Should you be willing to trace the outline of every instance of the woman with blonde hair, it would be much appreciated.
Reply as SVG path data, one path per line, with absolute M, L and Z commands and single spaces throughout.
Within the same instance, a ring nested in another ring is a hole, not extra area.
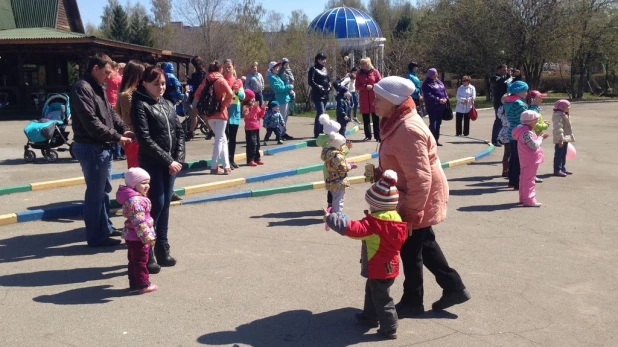
M 382 78 L 380 72 L 374 68 L 369 57 L 365 57 L 360 60 L 360 70 L 356 78 L 355 87 L 359 94 L 359 101 L 360 111 L 363 117 L 365 137 L 364 141 L 371 141 L 372 137 L 371 127 L 370 124 L 373 123 L 373 130 L 376 141 L 380 142 L 381 138 L 380 136 L 379 119 L 375 112 L 374 102 L 375 98 L 375 94 L 373 90 L 374 85 L 378 83 Z
M 115 107 L 116 111 L 120 116 L 124 123 L 128 125 L 132 131 L 135 131 L 131 117 L 131 106 L 133 93 L 137 88 L 145 70 L 144 66 L 140 61 L 132 60 L 125 65 L 124 72 L 118 91 L 118 99 Z M 128 168 L 139 167 L 138 158 L 138 152 L 139 146 L 137 141 L 133 141 L 123 147 L 127 158 L 127 164 Z

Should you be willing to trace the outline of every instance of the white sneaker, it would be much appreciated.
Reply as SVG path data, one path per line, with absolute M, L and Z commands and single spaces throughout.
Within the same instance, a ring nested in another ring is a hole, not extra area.
M 529 205 L 524 204 L 524 207 L 541 207 L 542 205 L 541 203 L 537 202 L 533 204 L 527 204 Z

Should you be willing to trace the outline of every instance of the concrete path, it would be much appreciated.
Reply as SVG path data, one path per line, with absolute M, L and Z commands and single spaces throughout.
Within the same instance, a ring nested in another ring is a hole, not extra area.
M 417 319 L 401 319 L 398 341 L 380 341 L 373 330 L 368 331 L 354 324 L 353 315 L 362 305 L 365 283 L 359 275 L 359 242 L 323 230 L 320 210 L 325 204 L 325 191 L 321 190 L 185 206 L 172 209 L 170 225 L 172 252 L 179 264 L 150 278 L 161 288 L 157 293 L 140 296 L 127 294 L 126 248 L 94 250 L 84 246 L 82 220 L 25 223 L 0 227 L 0 346 L 195 346 L 356 346 L 618 346 L 618 302 L 616 198 L 618 179 L 614 141 L 618 126 L 613 104 L 591 104 L 572 107 L 578 157 L 568 166 L 575 174 L 567 178 L 550 178 L 553 147 L 545 144 L 546 160 L 538 174 L 547 179 L 537 187 L 542 209 L 528 209 L 516 206 L 517 194 L 509 189 L 500 174 L 501 147 L 482 162 L 446 170 L 451 190 L 448 219 L 434 229 L 450 264 L 461 274 L 473 300 L 442 313 L 429 312 Z M 5 184 L 19 184 L 47 174 L 62 178 L 80 172 L 77 164 L 0 165 Z M 80 187 L 0 197 L 0 208 L 6 212 L 13 203 L 18 208 L 80 199 Z M 268 157 L 264 172 L 319 163 L 317 149 L 308 148 Z M 439 155 L 446 161 L 485 150 L 485 145 L 446 136 Z M 365 185 L 355 185 L 346 193 L 346 211 L 354 218 L 363 217 Z M 492 111 L 483 111 L 472 127 L 472 136 L 488 138 L 493 117 Z M 320 180 L 320 172 L 256 184 L 251 187 L 273 186 Z M 442 294 L 430 273 L 426 272 L 425 308 Z M 9 139 L 24 126 L 16 122 L 3 122 L 3 139 Z M 0 151 L 20 157 L 17 142 L 6 141 Z M 300 136 L 312 134 L 308 119 L 296 119 Z M 376 148 L 374 144 L 359 144 L 352 154 L 364 154 Z M 403 277 L 398 278 L 392 290 L 395 298 L 401 297 Z M 442 133 L 453 133 L 454 122 L 445 122 Z M 233 173 L 243 178 L 250 168 L 242 168 Z M 189 149 L 193 152 L 206 141 L 200 140 Z M 116 216 L 114 223 L 120 227 L 122 219 Z M 192 177 L 178 179 L 190 183 Z

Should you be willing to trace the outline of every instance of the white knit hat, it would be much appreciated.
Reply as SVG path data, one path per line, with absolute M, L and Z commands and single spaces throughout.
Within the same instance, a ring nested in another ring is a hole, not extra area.
M 143 169 L 138 167 L 130 168 L 130 169 L 124 173 L 125 183 L 127 187 L 134 189 L 137 185 L 145 180 L 150 180 L 150 175 Z
M 336 132 L 332 132 L 329 134 L 328 145 L 329 147 L 336 148 L 338 149 L 346 143 L 346 138 L 340 134 Z
M 331 120 L 328 114 L 323 114 L 319 116 L 319 121 L 323 126 L 323 133 L 328 134 L 329 134 L 333 132 L 337 132 L 340 130 L 341 126 L 337 121 Z
M 414 93 L 415 87 L 413 83 L 408 79 L 396 76 L 390 76 L 381 80 L 376 84 L 374 85 L 373 89 L 375 93 L 386 99 L 395 105 L 400 105 L 409 97 Z
M 399 193 L 396 186 L 398 177 L 395 171 L 391 170 L 386 170 L 383 174 L 381 178 L 366 191 L 365 198 L 366 202 L 377 211 L 386 211 L 395 210 L 397 207 L 399 199 Z

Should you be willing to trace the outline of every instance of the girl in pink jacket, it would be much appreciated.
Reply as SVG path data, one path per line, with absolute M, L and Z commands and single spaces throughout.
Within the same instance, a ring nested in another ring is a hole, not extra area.
M 262 118 L 263 118 L 266 110 L 266 104 L 263 104 L 262 107 L 258 107 L 255 103 L 255 93 L 248 89 L 245 92 L 245 98 L 242 103 L 241 113 L 245 123 L 246 145 L 246 155 L 247 165 L 253 167 L 264 164 L 260 155 L 260 136 L 259 132 Z
M 517 142 L 517 146 L 521 171 L 519 179 L 519 201 L 526 207 L 540 207 L 542 204 L 536 201 L 535 186 L 535 180 L 538 167 L 544 160 L 542 145 L 543 139 L 547 138 L 549 134 L 542 132 L 538 137 L 535 132 L 535 128 L 539 118 L 539 114 L 531 110 L 527 110 L 522 113 L 520 117 L 520 125 L 513 129 L 512 136 Z
M 150 247 L 154 245 L 156 236 L 154 229 L 154 222 L 150 214 L 151 210 L 151 201 L 146 197 L 150 187 L 150 176 L 143 168 L 131 168 L 124 174 L 126 186 L 120 186 L 116 195 L 116 199 L 122 206 L 123 215 L 126 219 L 122 235 L 126 242 L 128 250 L 128 274 L 131 290 L 137 290 L 141 294 L 153 292 L 159 288 L 154 284 L 150 283 L 147 265 L 149 258 Z

